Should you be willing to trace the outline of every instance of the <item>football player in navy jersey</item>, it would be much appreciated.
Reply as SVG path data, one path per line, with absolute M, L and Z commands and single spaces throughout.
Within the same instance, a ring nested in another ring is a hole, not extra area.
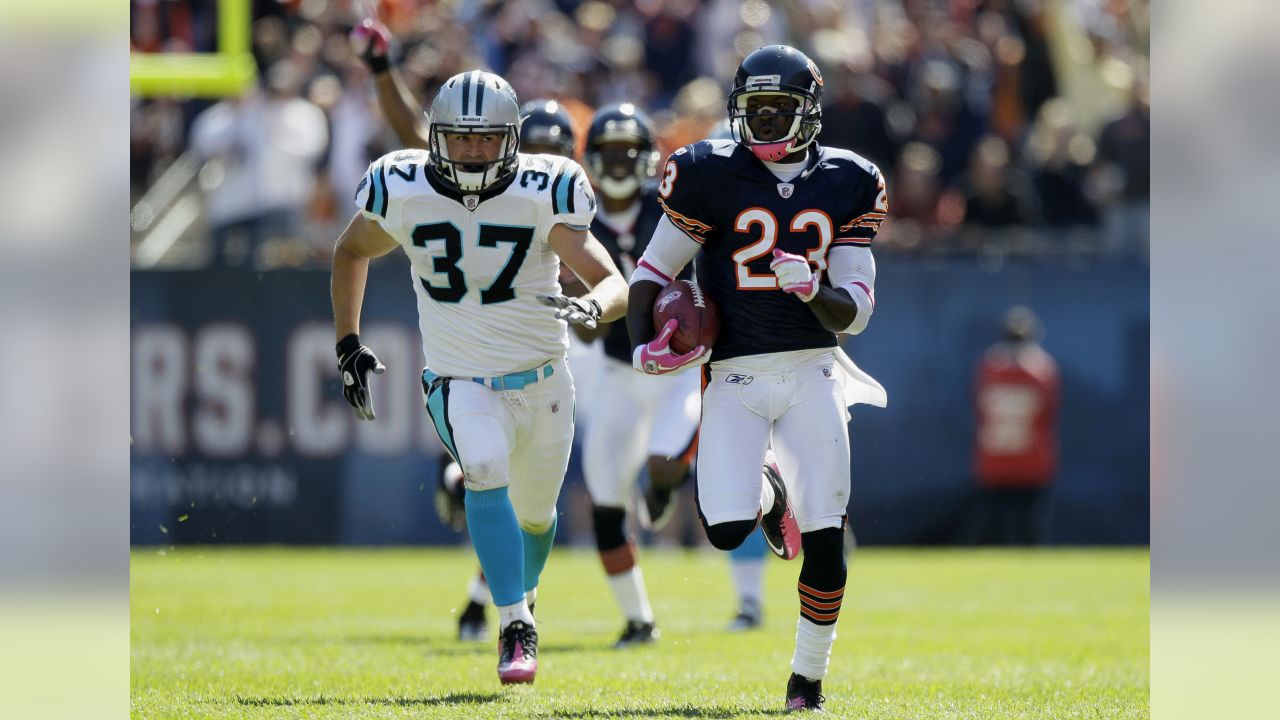
M 792 47 L 773 45 L 751 52 L 738 67 L 727 105 L 735 139 L 702 141 L 676 151 L 665 166 L 658 192 L 665 213 L 631 279 L 628 319 L 635 369 L 659 376 L 698 367 L 704 388 L 696 478 L 699 517 L 713 546 L 727 550 L 737 547 L 760 525 L 773 552 L 787 559 L 805 553 L 797 584 L 801 608 L 786 698 L 788 710 L 818 710 L 846 580 L 843 534 L 850 482 L 848 405 L 857 402 L 885 405 L 885 390 L 853 364 L 838 346 L 837 333 L 861 333 L 874 310 L 874 263 L 869 246 L 888 210 L 884 181 L 875 165 L 847 150 L 821 147 L 814 142 L 821 128 L 822 76 L 813 61 Z M 693 260 L 698 281 L 720 310 L 720 333 L 713 347 L 699 346 L 679 355 L 670 348 L 674 319 L 655 334 L 651 310 L 658 291 Z M 754 481 L 771 441 L 777 460 L 776 472 Z
M 651 485 L 671 488 L 683 483 L 693 458 L 699 411 L 697 376 L 692 375 L 663 377 L 637 375 L 631 369 L 632 347 L 624 323 L 601 323 L 594 329 L 582 328 L 575 333 L 585 341 L 601 340 L 605 356 L 598 384 L 609 391 L 598 394 L 587 425 L 584 464 L 587 487 L 592 501 L 595 537 L 608 584 L 627 623 L 615 649 L 654 641 L 659 635 L 637 560 L 636 545 L 625 529 L 626 507 L 642 465 L 648 468 Z M 586 136 L 584 165 L 601 201 L 591 230 L 626 277 L 633 270 L 663 212 L 652 183 L 659 158 L 649 117 L 629 102 L 602 107 L 594 115 Z M 665 517 L 641 518 L 645 525 L 661 524 Z

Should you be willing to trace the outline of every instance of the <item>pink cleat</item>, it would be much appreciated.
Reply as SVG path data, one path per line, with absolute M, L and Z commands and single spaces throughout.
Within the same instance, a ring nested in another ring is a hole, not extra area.
M 537 645 L 538 639 L 536 629 L 517 619 L 502 630 L 499 640 L 499 654 L 498 673 L 501 684 L 533 683 L 537 670 Z
M 787 490 L 776 464 L 768 460 L 762 470 L 763 480 L 772 486 L 775 498 L 773 508 L 761 516 L 760 525 L 769 548 L 779 557 L 785 560 L 792 560 L 801 553 L 801 536 L 793 510 L 789 502 Z

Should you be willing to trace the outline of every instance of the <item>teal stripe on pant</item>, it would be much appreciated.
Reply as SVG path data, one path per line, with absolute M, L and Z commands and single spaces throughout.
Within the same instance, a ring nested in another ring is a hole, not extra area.
M 447 404 L 448 382 L 446 381 L 427 395 L 427 409 L 439 437 L 447 450 L 458 463 L 462 464 L 450 430 L 447 417 Z M 424 380 L 429 381 L 424 372 Z

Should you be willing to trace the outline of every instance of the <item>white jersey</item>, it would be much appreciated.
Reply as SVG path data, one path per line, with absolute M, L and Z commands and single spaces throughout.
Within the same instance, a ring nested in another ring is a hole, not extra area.
M 595 215 L 596 199 L 583 171 L 573 160 L 551 155 L 519 155 L 518 168 L 510 180 L 479 194 L 465 195 L 444 184 L 429 170 L 427 151 L 405 149 L 373 161 L 356 191 L 355 202 L 360 212 L 377 223 L 399 243 L 410 259 L 426 365 L 436 374 L 453 377 L 492 377 L 530 369 L 564 356 L 568 345 L 566 323 L 554 318 L 554 311 L 537 300 L 538 295 L 559 295 L 558 258 L 547 242 L 549 233 L 556 223 L 586 230 Z

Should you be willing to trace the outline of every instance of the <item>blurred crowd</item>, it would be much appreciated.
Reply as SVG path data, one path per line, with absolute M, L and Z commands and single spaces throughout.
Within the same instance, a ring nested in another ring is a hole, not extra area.
M 878 164 L 889 179 L 891 216 L 876 242 L 877 252 L 921 255 L 1147 257 L 1150 175 L 1148 0 L 761 0 L 366 0 L 253 0 L 252 48 L 261 74 L 258 88 L 222 102 L 176 98 L 133 98 L 131 131 L 132 195 L 138 199 L 179 155 L 190 153 L 198 160 L 205 223 L 215 242 L 212 262 L 269 267 L 327 264 L 332 240 L 351 213 L 350 196 L 368 162 L 399 145 L 378 112 L 371 77 L 348 40 L 349 29 L 373 11 L 393 31 L 395 64 L 424 106 L 444 79 L 480 66 L 506 76 L 522 99 L 559 98 L 584 130 L 593 107 L 628 99 L 651 111 L 664 154 L 703 137 L 725 114 L 726 92 L 740 58 L 761 45 L 779 43 L 794 45 L 814 58 L 826 78 L 821 144 L 850 148 Z M 134 52 L 209 52 L 216 49 L 217 0 L 131 0 Z

